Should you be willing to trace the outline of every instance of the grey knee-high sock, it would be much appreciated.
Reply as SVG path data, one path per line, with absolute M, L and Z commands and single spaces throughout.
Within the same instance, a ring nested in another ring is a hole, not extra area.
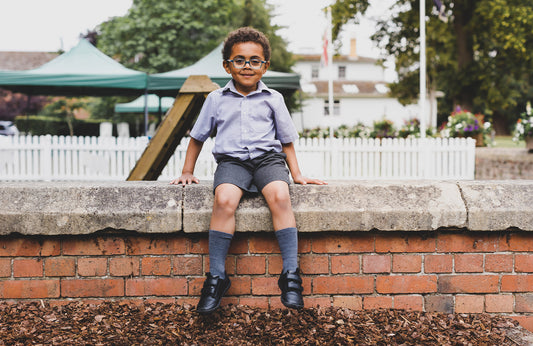
M 215 276 L 219 276 L 221 278 L 225 278 L 225 262 L 227 255 L 233 236 L 232 234 L 227 233 L 213 230 L 209 230 L 209 256 L 210 264 L 209 266 L 211 275 Z
M 283 272 L 290 271 L 295 271 L 298 267 L 298 238 L 297 229 L 293 227 L 282 229 L 275 232 L 277 238 L 281 253 L 283 262 Z

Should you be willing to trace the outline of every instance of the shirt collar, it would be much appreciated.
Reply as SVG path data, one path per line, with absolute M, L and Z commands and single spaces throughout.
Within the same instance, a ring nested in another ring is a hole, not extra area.
M 260 93 L 265 92 L 272 93 L 271 89 L 269 88 L 260 80 L 258 84 L 257 90 L 247 96 Z M 230 91 L 236 94 L 241 95 L 237 90 L 234 84 L 234 80 L 232 79 L 224 86 L 223 91 L 224 92 Z

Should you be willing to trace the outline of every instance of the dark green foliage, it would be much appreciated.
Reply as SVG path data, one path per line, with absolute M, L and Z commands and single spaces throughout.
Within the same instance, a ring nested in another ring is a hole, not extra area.
M 235 5 L 232 1 L 216 0 L 207 0 L 203 1 L 187 0 L 176 1 L 172 0 L 135 0 L 127 15 L 123 17 L 116 17 L 107 22 L 101 24 L 99 28 L 98 48 L 107 54 L 119 59 L 126 66 L 151 73 L 168 71 L 189 65 L 218 45 L 232 27 L 234 20 L 231 15 L 235 10 Z
M 203 1 L 185 0 L 180 1 L 170 0 L 135 0 L 127 15 L 123 17 L 116 17 L 100 25 L 98 29 L 97 45 L 103 52 L 117 59 L 126 66 L 151 73 L 164 72 L 189 66 L 207 54 L 220 44 L 229 32 L 243 26 L 251 26 L 265 33 L 269 39 L 272 47 L 271 70 L 289 73 L 294 63 L 291 53 L 287 49 L 287 44 L 276 32 L 280 27 L 270 24 L 273 8 L 263 0 L 207 0 Z M 296 97 L 292 93 L 283 91 L 289 109 L 296 109 L 298 103 Z
M 69 136 L 70 134 L 69 126 L 65 118 L 48 116 L 37 116 L 34 115 L 30 116 L 17 116 L 15 119 L 15 123 L 18 129 L 22 132 L 33 135 L 49 135 Z M 74 119 L 72 123 L 73 130 L 76 136 L 99 136 L 99 126 L 102 121 L 98 120 L 82 120 Z
M 447 10 L 446 14 L 449 19 L 447 23 L 438 19 L 432 0 L 426 0 L 427 74 L 428 91 L 442 91 L 445 95 L 439 102 L 440 117 L 445 118 L 458 105 L 486 115 L 499 125 L 499 130 L 504 130 L 525 108 L 526 101 L 533 98 L 533 92 L 531 72 L 533 65 L 533 2 L 521 0 L 442 0 Z M 419 0 L 397 0 L 392 7 L 392 16 L 379 22 L 377 31 L 372 38 L 382 49 L 385 56 L 392 56 L 395 60 L 399 81 L 391 85 L 392 94 L 403 103 L 413 102 L 418 98 L 419 26 Z M 335 26 L 354 20 L 354 16 L 365 12 L 368 0 L 336 1 L 333 12 Z
M 190 65 L 219 45 L 230 31 L 242 26 L 251 26 L 264 32 L 270 39 L 272 46 L 272 69 L 280 71 L 289 71 L 291 64 L 291 55 L 287 51 L 285 42 L 275 33 L 278 27 L 270 24 L 272 8 L 263 0 L 206 0 L 202 1 L 188 0 L 177 1 L 173 0 L 136 0 L 126 16 L 114 18 L 99 25 L 98 48 L 107 54 L 119 59 L 126 66 L 151 73 L 168 71 Z

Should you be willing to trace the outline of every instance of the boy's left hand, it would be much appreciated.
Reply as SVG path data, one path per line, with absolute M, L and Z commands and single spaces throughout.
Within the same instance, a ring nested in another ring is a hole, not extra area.
M 293 181 L 298 184 L 306 185 L 309 184 L 323 185 L 327 185 L 327 182 L 323 181 L 319 179 L 310 178 L 300 175 L 301 176 L 293 177 Z

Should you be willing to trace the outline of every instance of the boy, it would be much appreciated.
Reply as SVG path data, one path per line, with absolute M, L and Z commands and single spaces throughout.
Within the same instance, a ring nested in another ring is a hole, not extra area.
M 204 142 L 216 128 L 217 133 L 213 154 L 217 162 L 217 168 L 214 177 L 214 202 L 209 231 L 209 270 L 196 311 L 202 314 L 209 314 L 219 307 L 221 299 L 232 284 L 225 272 L 225 261 L 235 228 L 235 212 L 243 195 L 262 193 L 270 209 L 283 261 L 283 268 L 278 284 L 282 292 L 281 302 L 289 308 L 299 309 L 303 307 L 302 289 L 297 260 L 297 233 L 296 224 L 290 201 L 288 167 L 295 183 L 304 184 L 309 183 L 323 185 L 323 181 L 302 176 L 296 158 L 293 142 L 298 136 L 281 94 L 267 87 L 261 80 L 270 65 L 270 43 L 264 34 L 247 26 L 231 32 L 225 40 L 223 50 L 223 67 L 233 78 L 225 87 L 214 91 L 208 95 L 192 131 L 181 176 L 170 183 L 175 185 L 198 183 L 198 179 L 193 175 L 195 164 Z

